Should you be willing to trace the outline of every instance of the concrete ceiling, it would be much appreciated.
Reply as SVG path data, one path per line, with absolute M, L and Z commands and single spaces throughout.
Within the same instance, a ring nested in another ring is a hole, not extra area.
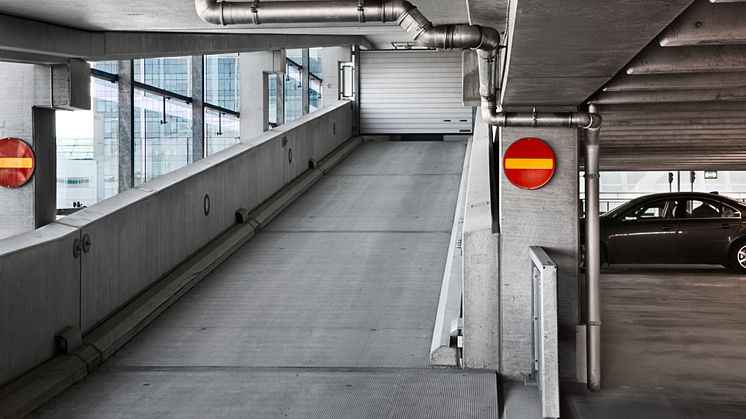
M 510 5 L 507 41 L 506 73 L 503 82 L 502 103 L 505 107 L 536 106 L 578 106 L 610 79 L 684 10 L 691 4 L 693 0 L 671 0 L 661 1 L 639 0 L 616 1 L 600 0 L 564 0 L 560 2 L 550 2 L 542 0 L 513 0 Z
M 208 32 L 262 34 L 317 34 L 340 35 L 364 35 L 378 48 L 391 48 L 391 42 L 404 42 L 411 41 L 407 34 L 396 25 L 371 24 L 277 25 L 239 25 L 228 27 L 221 27 L 202 22 L 195 13 L 193 0 L 146 1 L 137 0 L 0 0 L 0 13 L 88 31 L 137 31 L 160 32 Z M 475 19 L 483 23 L 496 20 L 500 27 L 504 26 L 506 0 L 473 0 L 469 1 L 437 0 L 411 0 L 434 24 L 469 23 L 469 3 L 472 3 L 471 12 Z
M 713 2 L 706 0 L 697 0 L 652 42 L 619 71 L 617 75 L 590 99 L 605 119 L 601 137 L 607 167 L 666 170 L 746 169 L 746 89 L 746 1 Z

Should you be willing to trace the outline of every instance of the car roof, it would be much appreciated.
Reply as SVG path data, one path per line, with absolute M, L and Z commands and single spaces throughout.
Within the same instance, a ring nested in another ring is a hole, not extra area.
M 746 208 L 746 204 L 724 195 L 714 193 L 696 192 L 674 192 L 670 193 L 660 193 L 642 196 L 631 200 L 639 202 L 639 201 L 656 199 L 685 198 L 701 198 L 719 201 L 744 208 Z

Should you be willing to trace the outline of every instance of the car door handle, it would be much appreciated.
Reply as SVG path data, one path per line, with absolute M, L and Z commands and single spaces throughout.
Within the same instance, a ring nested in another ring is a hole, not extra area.
M 728 229 L 732 227 L 732 225 L 728 223 L 723 223 L 722 225 L 721 223 L 721 228 L 724 229 Z
M 666 225 L 662 226 L 661 225 L 661 230 L 667 231 L 671 229 L 671 227 Z

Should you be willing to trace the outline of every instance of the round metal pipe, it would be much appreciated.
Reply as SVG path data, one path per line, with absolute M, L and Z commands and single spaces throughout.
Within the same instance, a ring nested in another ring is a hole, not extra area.
M 414 6 L 410 2 L 401 0 L 325 1 L 244 2 L 229 2 L 214 0 L 195 0 L 195 9 L 199 17 L 206 22 L 219 25 L 281 23 L 326 23 L 347 22 L 354 23 L 377 22 L 396 22 L 410 34 L 415 41 L 422 45 L 443 49 L 473 49 L 478 51 L 479 58 L 480 93 L 484 98 L 494 101 L 496 93 L 497 52 L 500 40 L 499 33 L 493 28 L 471 25 L 449 25 L 435 26 Z
M 587 378 L 588 388 L 592 390 L 599 390 L 601 386 L 600 335 L 601 327 L 600 292 L 600 231 L 599 208 L 599 165 L 600 145 L 599 139 L 600 127 L 596 127 L 585 130 L 587 134 L 585 152 L 585 200 L 586 204 L 585 221 L 585 231 L 587 310 Z

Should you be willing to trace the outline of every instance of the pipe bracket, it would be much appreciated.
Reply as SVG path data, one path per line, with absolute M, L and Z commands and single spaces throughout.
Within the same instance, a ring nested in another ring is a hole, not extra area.
M 253 0 L 251 7 L 250 6 L 251 11 L 253 24 L 260 25 L 259 17 L 258 15 L 258 11 L 260 0 Z
M 358 0 L 358 8 L 357 8 L 359 16 L 359 21 L 361 24 L 366 23 L 365 16 L 365 0 Z

